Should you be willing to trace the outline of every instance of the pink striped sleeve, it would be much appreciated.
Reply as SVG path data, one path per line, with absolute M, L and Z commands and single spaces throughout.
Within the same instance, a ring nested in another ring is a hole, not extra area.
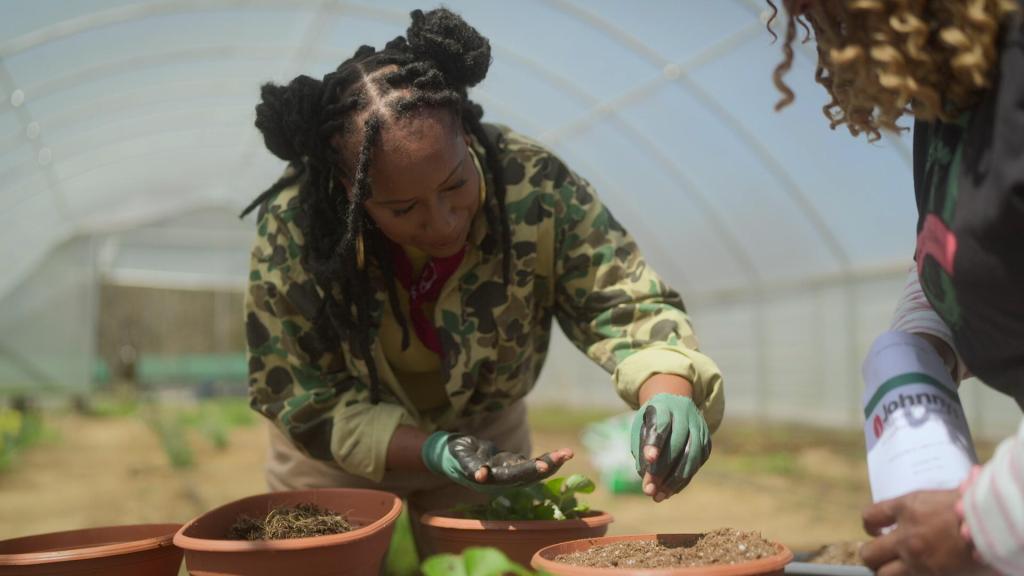
M 946 365 L 958 383 L 969 375 L 954 346 L 952 332 L 940 317 L 934 311 L 921 288 L 916 266 L 912 266 L 909 271 L 904 289 L 896 308 L 890 330 L 914 334 L 929 334 L 944 341 L 956 355 L 954 361 L 956 365 Z
M 1024 421 L 1014 436 L 1002 442 L 991 460 L 984 466 L 978 479 L 969 487 L 964 495 L 964 515 L 978 551 L 985 561 L 1005 574 L 1015 574 L 1024 575 L 1024 453 Z

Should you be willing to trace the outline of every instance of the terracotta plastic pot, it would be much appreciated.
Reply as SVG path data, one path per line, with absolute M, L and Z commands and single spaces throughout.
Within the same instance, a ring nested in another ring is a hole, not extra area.
M 501 550 L 513 561 L 527 565 L 538 550 L 556 543 L 583 538 L 593 538 L 605 535 L 613 518 L 609 513 L 594 511 L 579 519 L 563 520 L 498 521 L 467 519 L 451 513 L 437 512 L 424 514 L 420 521 L 424 528 L 423 533 L 428 548 L 438 553 L 459 553 L 465 548 L 475 546 L 492 546 Z
M 70 575 L 79 576 L 137 576 L 142 574 L 157 576 L 177 576 L 182 560 L 182 551 L 173 545 L 172 540 L 181 524 L 145 524 L 94 528 L 37 535 L 7 540 L 0 542 L 0 576 Z
M 386 554 L 394 527 L 402 508 L 402 500 L 392 493 L 363 489 L 320 489 L 261 494 L 234 501 L 199 516 L 182 527 L 174 537 L 174 543 L 185 551 L 186 566 L 192 576 L 251 576 L 301 574 L 305 576 L 344 575 L 376 575 Z M 344 515 L 356 529 L 346 533 L 314 537 L 250 542 L 226 539 L 226 535 L 239 516 L 262 517 L 275 508 L 310 503 Z
M 770 557 L 748 562 L 734 564 L 690 567 L 646 569 L 630 568 L 595 568 L 572 565 L 554 561 L 560 555 L 584 550 L 594 547 L 628 541 L 637 541 L 656 540 L 668 546 L 679 545 L 698 535 L 692 534 L 646 534 L 584 539 L 552 545 L 537 552 L 531 562 L 533 568 L 558 576 L 639 576 L 747 576 L 783 574 L 784 568 L 793 558 L 792 552 L 782 544 L 773 543 L 779 552 Z

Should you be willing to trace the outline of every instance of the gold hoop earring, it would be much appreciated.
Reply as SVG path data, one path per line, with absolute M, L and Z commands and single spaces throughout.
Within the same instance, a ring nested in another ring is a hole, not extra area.
M 472 158 L 475 167 L 479 176 L 480 184 L 480 205 L 483 206 L 486 200 L 487 190 L 486 180 L 478 157 L 474 150 L 470 145 L 467 149 Z
M 355 253 L 357 268 L 359 270 L 363 270 L 365 265 L 365 254 L 364 239 L 361 231 L 355 240 Z

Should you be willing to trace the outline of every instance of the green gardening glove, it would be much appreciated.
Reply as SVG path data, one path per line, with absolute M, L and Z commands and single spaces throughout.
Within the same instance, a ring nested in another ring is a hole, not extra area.
M 694 403 L 689 397 L 665 393 L 660 393 L 653 396 L 636 411 L 631 428 L 631 451 L 636 463 L 637 471 L 642 479 L 649 472 L 659 487 L 658 491 L 670 496 L 685 488 L 697 471 L 707 460 L 711 451 L 711 437 L 707 424 Z M 658 449 L 658 457 L 650 464 L 644 456 L 644 448 L 651 445 Z
M 456 483 L 480 492 L 495 494 L 511 488 L 533 484 L 554 474 L 561 467 L 547 453 L 535 459 L 520 454 L 499 450 L 492 442 L 469 435 L 439 431 L 430 435 L 422 447 L 421 456 L 427 468 L 436 474 L 446 477 Z M 480 483 L 475 478 L 475 473 L 481 468 L 488 468 L 487 483 Z M 542 473 L 537 470 L 537 460 L 547 462 L 547 470 Z
M 467 435 L 435 431 L 423 444 L 422 461 L 435 474 L 470 489 L 490 494 L 496 494 L 512 488 L 534 484 L 551 476 L 561 467 L 562 462 L 554 460 L 549 452 L 537 458 L 528 458 L 520 454 L 499 450 L 495 443 Z M 487 467 L 487 479 L 485 483 L 476 482 L 476 470 Z M 547 463 L 547 469 L 543 472 L 537 470 L 538 459 Z

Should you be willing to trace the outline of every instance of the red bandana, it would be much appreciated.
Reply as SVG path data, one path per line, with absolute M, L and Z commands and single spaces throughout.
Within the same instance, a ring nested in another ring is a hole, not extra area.
M 431 258 L 423 268 L 417 278 L 413 279 L 413 266 L 404 250 L 399 246 L 392 244 L 392 256 L 397 280 L 410 296 L 409 308 L 412 324 L 417 336 L 426 347 L 441 356 L 442 349 L 437 329 L 424 310 L 424 305 L 436 303 L 444 285 L 458 269 L 465 255 L 465 247 L 455 254 L 444 258 Z

